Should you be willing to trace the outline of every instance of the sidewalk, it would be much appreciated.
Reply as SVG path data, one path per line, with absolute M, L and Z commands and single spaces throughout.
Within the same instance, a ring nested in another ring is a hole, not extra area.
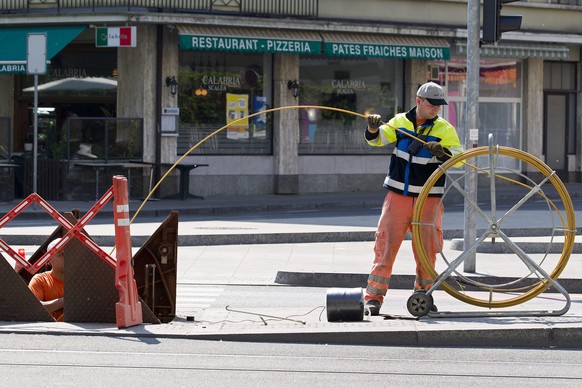
M 324 193 L 289 195 L 214 196 L 201 199 L 189 199 L 185 200 L 171 199 L 151 200 L 144 204 L 141 200 L 133 199 L 129 202 L 130 212 L 133 216 L 138 209 L 142 207 L 136 218 L 137 223 L 140 219 L 166 217 L 169 211 L 176 210 L 183 216 L 194 216 L 206 218 L 227 217 L 235 215 L 256 215 L 281 212 L 285 213 L 315 210 L 323 211 L 334 210 L 380 209 L 386 192 L 382 189 L 374 192 L 332 193 Z M 87 212 L 95 203 L 95 201 L 48 201 L 59 213 L 78 209 L 83 213 Z M 521 194 L 514 189 L 500 187 L 496 189 L 499 204 L 510 202 L 515 202 L 521 198 Z M 31 205 L 20 217 L 24 219 L 35 219 L 44 220 L 49 219 L 45 212 L 37 206 L 34 210 Z M 565 184 L 572 199 L 582 198 L 582 183 Z M 4 214 L 14 208 L 23 199 L 19 199 L 8 202 L 0 202 L 0 214 Z M 446 197 L 445 206 L 462 206 L 462 199 L 453 193 Z M 112 219 L 112 207 L 108 205 L 97 214 L 98 219 Z M 478 193 L 479 202 L 487 202 L 490 195 L 488 188 L 479 188 Z M 549 197 L 553 199 L 557 197 L 554 193 L 548 193 Z
M 512 312 L 506 317 L 435 318 L 427 317 L 416 320 L 405 309 L 415 271 L 410 240 L 405 241 L 395 265 L 389 296 L 381 312 L 392 317 L 367 317 L 361 322 L 327 322 L 324 309 L 327 290 L 331 288 L 364 287 L 373 256 L 373 237 L 384 192 L 328 195 L 266 196 L 247 198 L 221 198 L 181 201 L 153 201 L 145 205 L 142 215 L 148 222 L 140 222 L 139 215 L 131 228 L 135 248 L 153 232 L 170 210 L 176 210 L 188 220 L 179 222 L 178 301 L 189 287 L 220 284 L 227 288 L 245 285 L 270 285 L 274 293 L 281 293 L 280 297 L 299 301 L 291 307 L 269 305 L 258 309 L 262 314 L 279 317 L 299 316 L 305 324 L 287 320 L 269 320 L 265 326 L 257 317 L 249 324 L 249 317 L 214 304 L 194 312 L 177 305 L 177 318 L 167 325 L 144 325 L 119 331 L 114 325 L 61 323 L 49 324 L 0 322 L 0 333 L 44 332 L 57 334 L 174 337 L 201 339 L 370 344 L 433 346 L 545 346 L 582 347 L 582 255 L 575 250 L 558 282 L 568 289 L 573 302 L 564 316 L 519 316 L 526 311 L 558 311 L 565 305 L 559 293 L 545 293 L 526 303 L 510 308 Z M 547 239 L 547 210 L 531 210 L 507 222 L 507 229 L 518 235 L 511 240 L 526 249 Z M 524 276 L 528 271 L 521 262 L 508 258 L 507 254 L 478 252 L 476 274 L 465 274 L 484 278 Z M 6 226 L 0 230 L 0 237 L 10 244 L 18 243 L 31 249 L 53 231 L 55 224 L 38 217 L 38 226 Z M 455 258 L 461 251 L 452 239 L 462 237 L 463 214 L 462 207 L 449 206 L 445 215 L 446 256 Z M 487 313 L 487 309 L 472 306 L 436 290 L 434 296 L 440 311 Z M 88 232 L 101 246 L 112 246 L 113 228 L 104 212 L 97 222 L 89 223 Z M 79 208 L 83 214 L 93 203 L 69 203 L 52 204 L 59 212 Z M 317 299 L 301 301 L 300 286 L 316 287 Z M 560 253 L 552 253 L 547 260 L 547 268 L 552 269 Z M 570 193 L 574 198 L 581 194 L 580 185 L 572 185 Z M 15 204 L 0 204 L 0 212 L 7 212 Z M 306 210 L 342 210 L 331 214 Z M 129 210 L 134 211 L 141 203 L 131 201 Z M 436 267 L 439 273 L 447 267 L 443 262 Z M 186 316 L 195 316 L 195 321 L 187 321 Z M 304 314 L 315 307 L 319 308 L 309 315 Z M 536 257 L 544 253 L 531 252 Z

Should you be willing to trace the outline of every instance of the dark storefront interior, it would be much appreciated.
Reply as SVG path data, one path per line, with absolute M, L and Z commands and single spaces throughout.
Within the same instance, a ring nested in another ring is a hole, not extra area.
M 116 112 L 117 84 L 117 58 L 116 49 L 110 48 L 95 49 L 94 44 L 70 44 L 51 59 L 46 75 L 38 76 L 37 155 L 37 192 L 46 199 L 64 200 L 69 199 L 88 199 L 94 197 L 93 190 L 83 190 L 80 183 L 96 179 L 92 168 L 79 168 L 79 161 L 141 160 L 143 152 L 143 124 L 141 119 L 118 119 Z M 17 165 L 8 172 L 14 177 L 13 197 L 21 198 L 32 192 L 34 127 L 34 76 L 19 73 L 16 77 L 14 132 L 14 137 L 11 141 L 13 148 L 7 156 L 10 163 Z M 121 171 L 112 168 L 105 171 L 109 176 Z M 6 199 L 10 199 L 12 190 L 7 190 Z

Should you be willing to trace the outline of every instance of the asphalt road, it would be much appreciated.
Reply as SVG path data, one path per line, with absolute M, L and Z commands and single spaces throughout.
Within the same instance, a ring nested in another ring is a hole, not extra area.
M 369 346 L 356 346 L 220 342 L 172 339 L 37 335 L 0 335 L 0 372 L 2 376 L 2 386 L 83 387 L 121 386 L 126 387 L 216 387 L 225 386 L 248 387 L 322 387 L 389 386 L 400 387 L 421 386 L 440 387 L 461 386 L 484 387 L 498 386 L 507 387 L 542 386 L 579 387 L 582 382 L 582 351 L 547 349 L 418 348 Z

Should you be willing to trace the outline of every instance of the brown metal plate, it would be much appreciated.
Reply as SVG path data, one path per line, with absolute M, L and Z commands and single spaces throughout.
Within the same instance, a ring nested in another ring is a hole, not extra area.
M 119 299 L 118 291 L 115 286 L 115 270 L 81 242 L 76 239 L 69 242 L 65 248 L 65 322 L 116 323 L 116 315 L 115 306 Z M 142 300 L 140 301 L 142 306 L 143 323 L 161 323 Z
M 26 282 L 18 275 L 2 254 L 0 258 L 0 321 L 12 321 L 33 322 L 37 321 L 46 322 L 55 322 L 50 313 L 46 310 L 34 295 L 29 289 Z
M 65 246 L 65 314 L 64 318 L 65 322 L 104 323 L 116 323 L 115 305 L 119 299 L 119 295 L 115 285 L 115 270 L 81 242 L 75 238 Z M 33 264 L 39 260 L 46 251 L 49 243 L 53 240 L 66 234 L 67 230 L 60 225 L 31 257 L 28 261 Z M 140 300 L 142 308 L 143 322 L 159 324 L 160 322 L 144 302 Z M 78 211 L 72 211 L 63 215 L 73 224 L 77 222 L 79 215 Z M 22 269 L 18 272 L 26 285 L 32 277 L 26 270 Z M 34 299 L 38 303 L 34 295 L 30 293 Z
M 176 304 L 177 263 L 178 241 L 178 212 L 172 211 L 166 219 L 144 244 L 134 256 L 133 260 L 134 264 L 135 278 L 139 295 L 162 323 L 170 322 L 175 316 Z

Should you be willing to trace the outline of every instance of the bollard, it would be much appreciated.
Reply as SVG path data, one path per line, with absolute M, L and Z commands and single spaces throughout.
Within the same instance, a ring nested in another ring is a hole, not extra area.
M 26 256 L 25 249 L 21 248 L 19 249 L 18 250 L 18 255 L 25 260 L 26 260 Z M 22 266 L 16 260 L 15 267 L 15 271 L 18 273 L 22 268 Z
M 134 326 L 143 323 L 142 309 L 139 301 L 132 262 L 132 249 L 129 225 L 128 185 L 127 178 L 120 176 L 113 176 L 114 208 L 115 235 L 116 247 L 116 274 L 115 285 L 119 293 L 119 302 L 116 303 L 116 319 L 118 328 L 124 328 Z

